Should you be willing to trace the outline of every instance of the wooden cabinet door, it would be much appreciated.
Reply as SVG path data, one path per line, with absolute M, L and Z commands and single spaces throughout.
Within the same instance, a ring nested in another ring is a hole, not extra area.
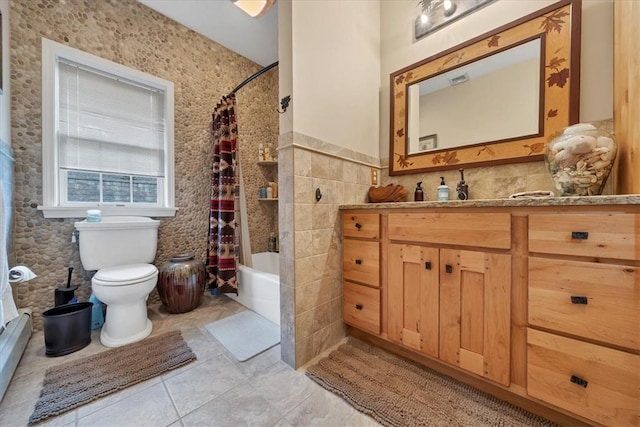
M 439 254 L 438 249 L 411 245 L 389 244 L 388 277 L 388 334 L 390 339 L 434 357 L 438 357 L 439 311 L 439 295 L 438 274 Z
M 511 259 L 510 255 L 461 250 L 441 249 L 440 254 L 440 358 L 444 361 L 504 385 L 510 385 L 510 315 Z

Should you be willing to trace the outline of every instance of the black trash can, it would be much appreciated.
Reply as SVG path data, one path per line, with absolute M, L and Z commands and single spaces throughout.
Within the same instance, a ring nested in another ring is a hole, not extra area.
M 45 355 L 50 356 L 61 356 L 69 354 L 81 349 L 91 343 L 91 317 L 93 304 L 90 302 L 82 302 L 80 303 L 64 304 L 48 310 L 42 314 L 44 331 L 45 347 Z

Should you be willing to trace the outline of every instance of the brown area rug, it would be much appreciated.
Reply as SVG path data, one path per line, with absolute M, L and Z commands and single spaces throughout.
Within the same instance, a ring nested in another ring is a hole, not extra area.
M 29 420 L 29 425 L 57 415 L 179 367 L 196 360 L 196 356 L 184 341 L 179 331 L 172 331 L 167 333 L 80 359 L 72 361 L 47 369 L 39 399 Z
M 368 415 L 386 426 L 556 426 L 552 422 L 473 388 L 463 383 L 353 338 L 349 338 L 347 342 L 308 369 L 306 374 L 321 386 L 344 399 L 359 411 Z

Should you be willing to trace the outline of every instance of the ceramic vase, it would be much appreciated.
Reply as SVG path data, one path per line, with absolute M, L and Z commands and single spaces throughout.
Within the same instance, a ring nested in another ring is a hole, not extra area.
M 194 256 L 190 254 L 184 254 L 173 257 L 160 268 L 157 287 L 159 296 L 163 304 L 170 313 L 184 313 L 195 309 L 201 302 L 205 290 L 207 273 L 203 262 L 194 259 Z
M 617 145 L 611 134 L 586 123 L 582 123 L 565 128 L 561 134 L 555 138 L 547 145 L 545 153 L 545 162 L 560 196 L 585 196 L 600 195 L 611 172 L 617 152 Z

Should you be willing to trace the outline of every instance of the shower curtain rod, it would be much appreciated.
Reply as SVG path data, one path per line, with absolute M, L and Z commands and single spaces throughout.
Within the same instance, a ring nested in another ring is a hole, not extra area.
M 247 84 L 264 73 L 268 71 L 277 66 L 278 66 L 279 62 L 280 61 L 276 61 L 253 74 L 244 81 L 238 85 L 235 89 L 233 89 L 229 95 L 235 94 L 235 93 Z

